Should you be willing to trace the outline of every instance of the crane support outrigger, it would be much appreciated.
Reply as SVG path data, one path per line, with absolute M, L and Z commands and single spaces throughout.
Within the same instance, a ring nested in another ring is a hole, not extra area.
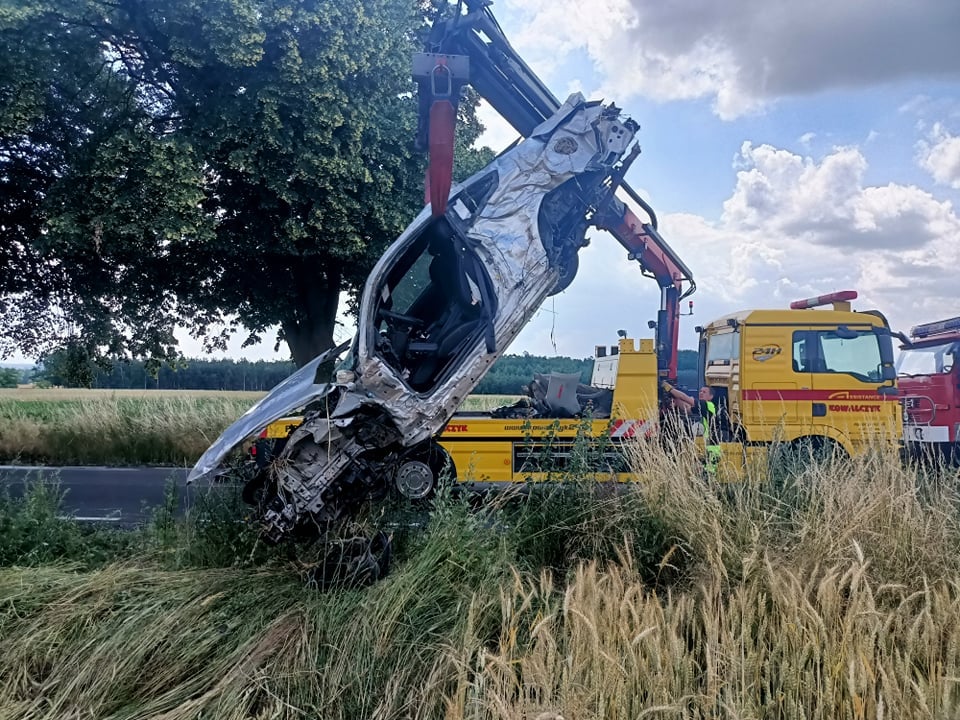
M 413 58 L 413 73 L 418 85 L 419 115 L 417 146 L 421 151 L 429 150 L 428 198 L 436 215 L 444 212 L 452 174 L 454 126 L 460 90 L 468 82 L 521 136 L 526 137 L 562 106 L 560 102 L 514 50 L 491 12 L 489 0 L 463 0 L 456 4 L 454 15 L 445 17 L 440 12 L 432 27 L 424 51 Z M 676 383 L 681 303 L 697 289 L 692 272 L 660 234 L 655 211 L 622 178 L 639 152 L 639 146 L 635 146 L 611 180 L 614 190 L 621 192 L 648 216 L 648 221 L 641 220 L 624 200 L 609 192 L 603 207 L 595 209 L 590 224 L 611 234 L 627 251 L 629 260 L 638 262 L 643 274 L 656 280 L 661 290 L 661 300 L 656 325 L 655 341 L 660 379 Z

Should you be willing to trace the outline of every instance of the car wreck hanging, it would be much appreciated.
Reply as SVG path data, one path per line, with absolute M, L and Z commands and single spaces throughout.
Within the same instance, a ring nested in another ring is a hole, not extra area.
M 217 472 L 232 449 L 281 416 L 306 407 L 305 421 L 293 432 L 280 455 L 255 480 L 264 535 L 274 541 L 348 513 L 360 501 L 393 488 L 413 499 L 430 494 L 443 468 L 444 451 L 432 440 L 551 293 L 562 291 L 573 280 L 590 221 L 611 201 L 624 169 L 621 165 L 638 127 L 615 107 L 587 101 L 577 92 L 521 142 L 451 192 L 445 213 L 433 218 L 428 206 L 387 250 L 368 277 L 361 301 L 357 333 L 332 382 L 318 384 L 312 374 L 336 352 L 315 360 L 269 394 L 215 442 L 190 473 L 191 481 Z

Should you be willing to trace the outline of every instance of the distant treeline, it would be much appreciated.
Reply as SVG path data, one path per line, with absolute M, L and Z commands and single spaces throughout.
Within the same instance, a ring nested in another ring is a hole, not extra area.
M 549 357 L 524 354 L 525 355 L 503 355 L 493 366 L 474 391 L 479 394 L 499 394 L 514 395 L 523 393 L 523 387 L 532 381 L 535 373 L 581 373 L 581 382 L 589 384 L 593 369 L 593 358 L 575 359 L 567 357 Z M 697 353 L 691 350 L 681 350 L 678 359 L 679 385 L 694 390 L 699 383 L 698 378 Z
M 527 385 L 533 380 L 536 373 L 565 373 L 569 374 L 580 373 L 582 383 L 589 383 L 593 367 L 593 358 L 575 359 L 567 357 L 548 357 L 523 354 L 525 355 L 505 355 L 498 359 L 478 385 L 474 392 L 480 394 L 518 395 L 523 393 L 523 386 Z
M 93 366 L 89 373 L 90 382 L 77 383 L 74 379 L 76 375 L 66 371 L 61 363 L 54 362 L 26 373 L 23 381 L 42 385 L 68 387 L 85 386 L 103 389 L 158 389 L 267 391 L 287 377 L 296 369 L 292 362 L 272 361 L 220 360 L 186 359 L 183 365 L 175 369 L 168 366 L 161 367 L 154 377 L 142 361 L 117 362 L 108 370 Z
M 215 360 L 187 359 L 184 366 L 174 369 L 165 366 L 160 369 L 155 379 L 151 377 L 142 363 L 116 363 L 109 373 L 101 372 L 95 376 L 94 388 L 144 388 L 207 390 L 230 390 L 267 391 L 294 372 L 296 368 L 292 362 L 277 361 Z
M 141 361 L 117 363 L 108 371 L 97 369 L 93 376 L 92 387 L 108 389 L 150 388 L 155 389 L 191 389 L 267 391 L 294 372 L 295 368 L 293 362 L 271 361 L 219 360 L 187 359 L 183 366 L 176 369 L 163 366 L 154 378 Z M 530 383 L 536 373 L 580 373 L 582 383 L 589 383 L 593 367 L 593 359 L 523 355 L 503 355 L 476 387 L 475 393 L 513 395 L 522 394 L 524 386 Z M 58 370 L 56 363 L 46 368 L 38 368 L 24 374 L 23 380 L 58 386 L 72 385 Z M 696 386 L 697 353 L 693 351 L 681 351 L 679 359 L 680 371 L 680 384 L 691 388 Z

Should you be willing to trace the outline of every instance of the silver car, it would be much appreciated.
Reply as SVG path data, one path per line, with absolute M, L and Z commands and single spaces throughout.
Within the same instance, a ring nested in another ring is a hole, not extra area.
M 360 305 L 358 331 L 331 382 L 316 383 L 315 373 L 347 346 L 321 356 L 289 378 L 224 433 L 199 461 L 190 476 L 192 480 L 216 472 L 231 449 L 283 415 L 307 407 L 304 423 L 295 430 L 274 462 L 256 479 L 261 521 L 266 537 L 277 541 L 302 529 L 340 517 L 365 498 L 394 489 L 414 500 L 431 494 L 446 460 L 434 437 L 547 298 L 572 282 L 591 219 L 611 202 L 622 172 L 621 164 L 638 127 L 615 107 L 587 101 L 577 92 L 527 138 L 452 191 L 445 214 L 434 219 L 428 206 L 387 250 L 368 277 Z

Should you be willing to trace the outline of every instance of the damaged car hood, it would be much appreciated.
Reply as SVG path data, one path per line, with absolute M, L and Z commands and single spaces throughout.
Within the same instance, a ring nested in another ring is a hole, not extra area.
M 187 482 L 191 483 L 222 471 L 221 462 L 237 447 L 260 432 L 271 423 L 329 394 L 334 387 L 331 383 L 316 383 L 316 377 L 319 367 L 341 355 L 349 347 L 352 339 L 323 353 L 302 367 L 276 386 L 263 398 L 224 431 L 199 459 L 188 475 Z

